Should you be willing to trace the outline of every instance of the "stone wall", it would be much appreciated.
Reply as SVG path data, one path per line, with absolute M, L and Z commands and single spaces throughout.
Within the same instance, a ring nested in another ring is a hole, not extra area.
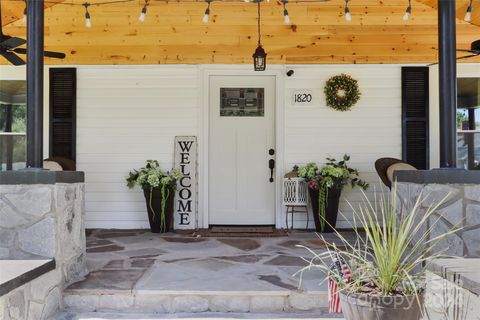
M 63 281 L 60 269 L 56 269 L 45 274 L 22 286 L 17 288 L 5 295 L 0 297 L 0 319 L 5 320 L 38 320 L 51 319 L 62 307 L 62 293 L 63 289 L 61 285 Z
M 480 185 L 466 184 L 428 184 L 430 183 L 423 184 L 407 182 L 398 182 L 397 187 L 397 192 L 404 210 L 411 210 L 420 195 L 423 199 L 417 212 L 419 220 L 429 207 L 441 204 L 426 224 L 422 227 L 423 231 L 418 234 L 423 234 L 428 231 L 433 224 L 435 224 L 428 237 L 432 238 L 444 233 L 453 228 L 462 228 L 460 230 L 442 240 L 437 247 L 437 251 L 443 251 L 447 255 L 470 257 L 480 257 Z
M 62 308 L 63 301 L 62 297 L 63 291 L 66 286 L 87 274 L 86 261 L 86 243 L 84 219 L 85 210 L 84 205 L 84 192 L 83 173 L 55 173 L 46 171 L 38 173 L 18 172 L 6 172 L 0 173 L 0 260 L 8 259 L 16 260 L 53 258 L 57 268 L 11 291 L 0 297 L 0 319 L 4 320 L 29 319 L 41 320 L 48 319 L 56 312 Z M 72 183 L 63 181 L 71 179 Z M 22 184 L 14 184 L 18 180 Z
M 56 258 L 57 267 L 62 269 L 63 277 L 67 283 L 85 273 L 85 245 L 86 247 L 84 220 L 84 183 L 57 183 L 55 184 L 8 185 L 0 185 L 0 259 Z

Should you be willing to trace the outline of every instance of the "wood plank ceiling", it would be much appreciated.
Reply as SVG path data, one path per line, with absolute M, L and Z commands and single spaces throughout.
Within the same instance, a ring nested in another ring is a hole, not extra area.
M 2 24 L 7 25 L 18 20 L 23 18 L 23 15 L 25 6 L 22 0 L 9 1 L 5 0 L 5 1 L 0 0 L 0 4 L 2 8 Z M 44 5 L 46 9 L 53 6 L 58 3 L 66 1 L 64 0 L 48 0 L 48 2 Z
M 204 2 L 151 2 L 145 23 L 141 23 L 138 18 L 143 4 L 143 0 L 99 6 L 91 6 L 92 29 L 85 28 L 85 9 L 81 6 L 82 0 L 67 0 L 62 4 L 57 4 L 47 9 L 45 15 L 46 50 L 67 52 L 67 58 L 59 63 L 68 64 L 150 64 L 249 63 L 257 42 L 256 23 L 256 4 L 237 2 L 212 2 L 210 23 L 204 25 L 201 20 L 206 6 Z M 344 63 L 428 63 L 437 61 L 437 10 L 426 0 L 413 1 L 413 9 L 410 21 L 406 22 L 402 19 L 407 4 L 407 0 L 352 0 L 350 4 L 353 20 L 346 23 L 344 16 L 344 0 L 335 0 L 319 3 L 297 3 L 293 0 L 288 5 L 292 25 L 283 24 L 283 7 L 278 1 L 262 2 L 262 42 L 268 54 L 268 63 L 288 63 L 292 64 L 309 63 L 327 64 Z M 458 19 L 457 27 L 458 39 L 458 48 L 469 48 L 471 42 L 480 38 L 480 27 Z M 21 21 L 13 21 L 4 26 L 4 33 L 17 36 L 25 36 L 25 27 Z M 23 13 L 23 3 L 16 0 L 1 0 L 3 8 L 15 6 L 17 11 L 10 9 L 8 15 L 20 17 Z M 46 63 L 59 64 L 58 60 L 46 59 Z M 480 62 L 477 58 L 461 62 Z M 0 56 L 0 63 L 7 63 Z

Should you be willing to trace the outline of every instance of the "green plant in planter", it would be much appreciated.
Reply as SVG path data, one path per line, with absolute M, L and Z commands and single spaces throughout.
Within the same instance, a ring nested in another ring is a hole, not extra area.
M 371 202 L 363 192 L 364 201 L 358 209 L 350 205 L 353 210 L 353 223 L 352 227 L 357 237 L 356 243 L 352 243 L 346 240 L 339 232 L 335 231 L 343 246 L 339 246 L 333 243 L 329 244 L 322 238 L 327 244 L 327 250 L 319 253 L 300 245 L 313 255 L 311 259 L 305 259 L 309 265 L 299 270 L 300 274 L 313 268 L 322 270 L 337 283 L 341 293 L 342 305 L 346 319 L 399 319 L 398 315 L 404 315 L 403 319 L 414 320 L 419 318 L 415 315 L 421 313 L 422 297 L 425 286 L 426 276 L 426 268 L 431 260 L 442 256 L 442 252 L 433 253 L 436 246 L 448 236 L 460 230 L 456 226 L 444 233 L 434 237 L 430 235 L 441 219 L 435 213 L 449 195 L 436 205 L 420 210 L 421 204 L 425 198 L 421 194 L 412 207 L 401 210 L 402 204 L 398 201 L 396 182 L 393 187 L 391 197 L 388 193 Z M 364 303 L 362 307 L 367 309 L 364 314 L 369 315 L 365 318 L 359 317 L 354 309 L 358 308 L 355 299 L 370 302 L 382 302 L 390 300 L 417 302 L 408 304 L 411 310 L 403 310 L 399 307 L 395 309 L 394 303 L 390 306 L 391 310 L 382 310 L 384 317 L 378 317 L 373 303 Z M 338 275 L 331 272 L 332 257 L 341 256 L 349 266 L 351 274 L 351 280 L 346 283 Z M 349 303 L 355 307 L 348 308 Z
M 141 187 L 142 189 L 150 191 L 149 206 L 152 211 L 154 216 L 157 214 L 152 206 L 152 194 L 154 189 L 160 189 L 162 198 L 162 205 L 160 214 L 161 220 L 161 229 L 165 230 L 166 227 L 165 222 L 165 208 L 168 197 L 175 191 L 177 182 L 184 175 L 177 169 L 173 169 L 168 172 L 161 170 L 158 160 L 146 160 L 146 166 L 138 170 L 134 170 L 130 172 L 126 180 L 129 188 L 133 188 L 137 185 Z
M 358 186 L 365 190 L 368 188 L 368 184 L 359 178 L 358 170 L 350 167 L 347 164 L 350 159 L 349 155 L 345 154 L 342 160 L 338 161 L 336 159 L 328 157 L 326 158 L 327 162 L 320 170 L 315 163 L 309 163 L 305 166 L 300 168 L 298 172 L 299 177 L 304 178 L 308 183 L 309 189 L 315 190 L 319 190 L 319 211 L 320 221 L 323 230 L 325 221 L 325 214 L 328 203 L 328 194 L 329 190 L 334 189 L 342 190 L 345 185 L 349 184 L 353 187 Z

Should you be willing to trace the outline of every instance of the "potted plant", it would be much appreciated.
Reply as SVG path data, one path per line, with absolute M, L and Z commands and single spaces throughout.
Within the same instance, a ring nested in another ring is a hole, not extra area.
M 183 176 L 179 170 L 173 168 L 170 172 L 166 172 L 161 169 L 158 160 L 148 160 L 145 167 L 138 170 L 132 170 L 126 180 L 128 188 L 132 188 L 137 185 L 142 188 L 145 196 L 148 216 L 151 230 L 154 233 L 167 232 L 173 230 L 173 203 L 177 180 Z
M 440 235 L 430 238 L 430 234 L 440 219 L 436 216 L 432 216 L 442 202 L 425 210 L 418 210 L 422 201 L 421 195 L 411 209 L 405 209 L 397 200 L 396 183 L 390 196 L 383 196 L 372 204 L 364 194 L 364 203 L 358 210 L 353 207 L 355 224 L 353 228 L 357 237 L 357 243 L 348 242 L 339 232 L 335 231 L 343 246 L 325 242 L 328 250 L 318 253 L 304 246 L 313 256 L 312 260 L 304 259 L 310 263 L 299 272 L 301 273 L 312 268 L 321 269 L 326 273 L 330 288 L 337 288 L 334 292 L 330 292 L 330 300 L 335 301 L 339 294 L 341 309 L 346 320 L 418 320 L 422 316 L 427 267 L 430 261 L 441 256 L 441 252 L 433 253 L 436 246 L 446 237 L 460 229 L 452 228 Z
M 315 163 L 309 163 L 305 166 L 299 169 L 298 173 L 299 177 L 306 179 L 308 186 L 316 228 L 317 232 L 333 232 L 336 225 L 340 197 L 344 186 L 350 183 L 352 187 L 358 186 L 365 190 L 369 185 L 359 178 L 359 174 L 357 169 L 350 168 L 347 163 L 350 159 L 350 156 L 345 154 L 342 161 L 338 161 L 333 158 L 327 158 L 327 162 L 320 170 Z

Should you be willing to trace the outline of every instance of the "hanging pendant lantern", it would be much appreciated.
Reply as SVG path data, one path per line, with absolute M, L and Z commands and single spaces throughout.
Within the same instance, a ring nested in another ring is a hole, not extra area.
M 258 45 L 253 55 L 254 69 L 256 71 L 265 71 L 266 67 L 266 57 L 267 55 L 261 44 L 261 31 L 260 27 L 261 23 L 260 8 L 260 4 L 261 0 L 257 0 L 258 10 Z
M 257 71 L 265 71 L 266 67 L 266 55 L 267 55 L 265 51 L 261 45 L 259 45 L 256 49 L 253 55 L 254 65 L 254 70 Z

